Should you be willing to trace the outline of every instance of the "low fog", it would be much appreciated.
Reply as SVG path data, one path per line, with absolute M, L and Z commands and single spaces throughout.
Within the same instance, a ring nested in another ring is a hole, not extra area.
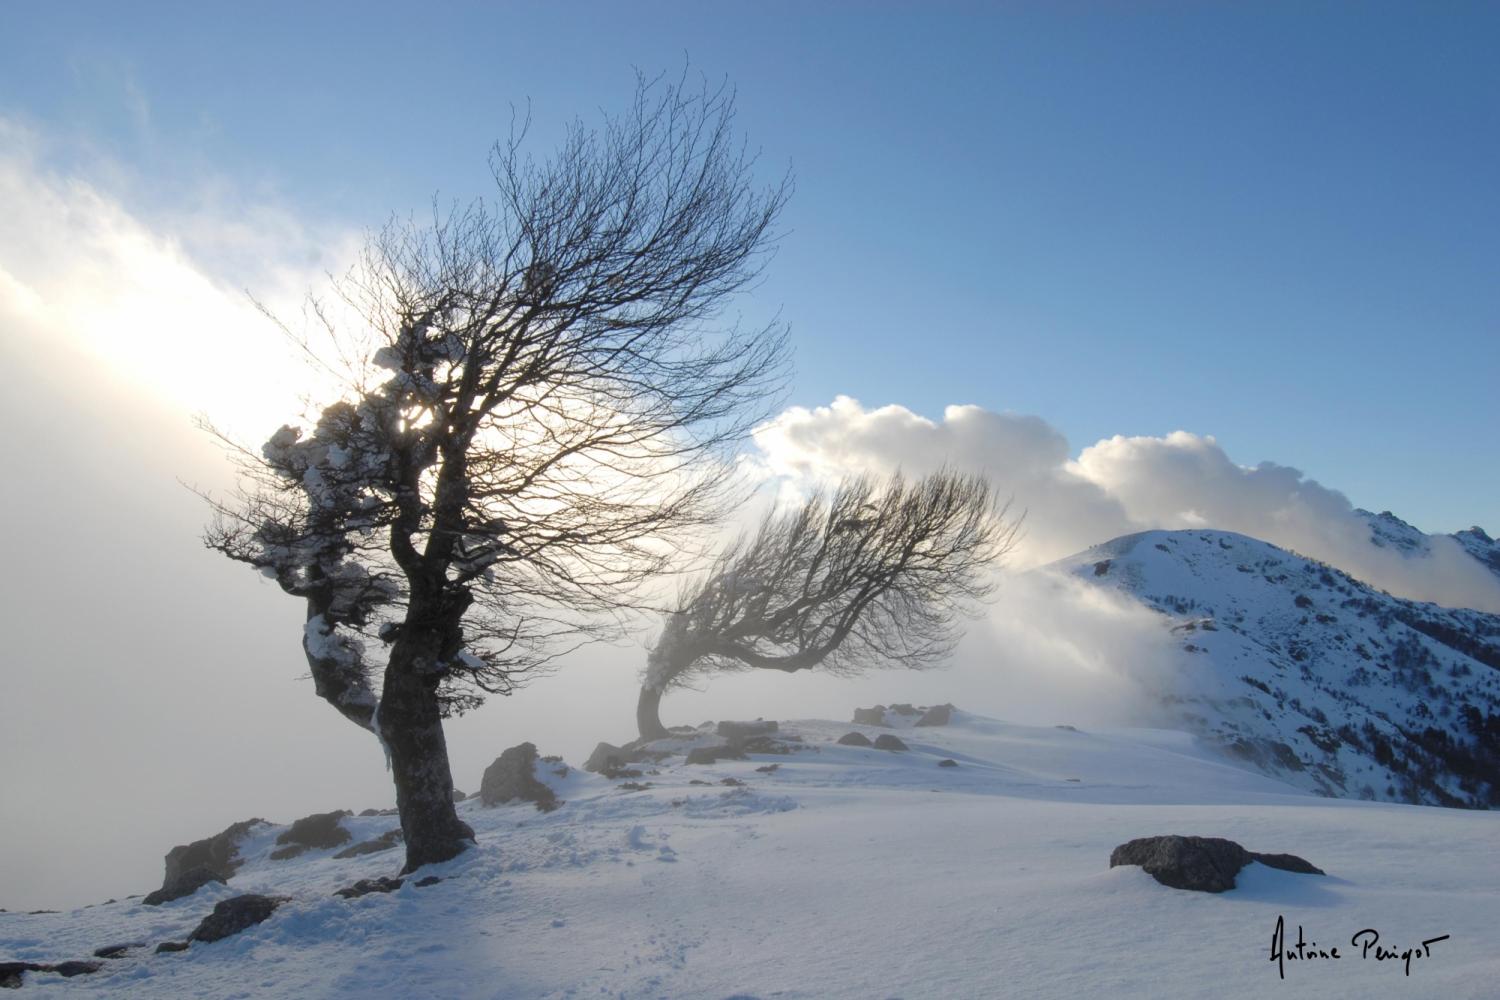
M 10 377 L 0 400 L 0 461 L 9 472 L 4 514 L 11 541 L 0 596 L 6 635 L 4 707 L 0 711 L 0 827 L 5 833 L 0 905 L 11 910 L 76 906 L 154 889 L 166 850 L 254 815 L 285 822 L 312 811 L 391 805 L 393 791 L 377 744 L 314 696 L 300 646 L 302 609 L 265 579 L 204 549 L 198 538 L 208 510 L 185 484 L 220 490 L 232 482 L 224 456 L 190 418 L 204 408 L 230 429 L 264 436 L 296 413 L 300 374 L 269 324 L 203 262 L 248 260 L 270 247 L 264 233 L 188 219 L 168 238 L 83 181 L 46 172 L 21 142 L 23 152 L 0 160 L 0 201 L 16 209 L 0 222 L 0 361 Z M 1151 723 L 1140 682 L 1171 666 L 1174 651 L 1151 613 L 1076 583 L 1025 571 L 1131 530 L 1208 526 L 1242 531 L 1327 561 L 1398 594 L 1500 611 L 1500 586 L 1442 538 L 1422 560 L 1375 549 L 1344 496 L 1282 465 L 1237 466 L 1211 438 L 1188 433 L 1103 440 L 1078 452 L 1043 419 L 954 406 L 937 423 L 896 405 L 873 410 L 845 397 L 824 408 L 790 410 L 756 433 L 754 465 L 790 493 L 849 470 L 927 472 L 941 463 L 986 471 L 1026 514 L 1025 532 L 987 618 L 974 624 L 948 670 L 876 673 L 860 678 L 740 674 L 666 697 L 662 711 L 668 725 L 723 718 L 848 718 L 855 705 L 946 702 L 1009 721 L 1090 726 Z M 588 648 L 564 661 L 557 672 L 450 725 L 455 782 L 473 792 L 487 763 L 523 739 L 578 763 L 597 741 L 630 739 L 647 631 L 632 645 Z M 318 280 L 326 261 L 305 256 L 258 265 L 272 303 Z M 287 242 L 305 248 L 320 241 L 295 232 Z

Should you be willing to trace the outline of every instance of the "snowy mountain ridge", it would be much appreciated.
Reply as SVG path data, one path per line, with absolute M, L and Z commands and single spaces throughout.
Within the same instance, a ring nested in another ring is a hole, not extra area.
M 1433 538 L 1448 538 L 1454 540 L 1473 558 L 1496 576 L 1500 578 L 1500 542 L 1491 537 L 1484 529 L 1476 525 L 1464 530 L 1445 535 L 1431 536 L 1386 510 L 1377 514 L 1357 507 L 1353 513 L 1367 522 L 1370 528 L 1370 542 L 1377 547 L 1394 549 L 1409 557 L 1421 558 L 1431 554 Z
M 1161 613 L 1184 655 L 1181 667 L 1163 678 L 1147 679 L 1174 721 L 1216 743 L 1256 768 L 1321 795 L 1480 808 L 1500 807 L 1500 615 L 1396 599 L 1335 569 L 1246 536 L 1220 530 L 1146 531 L 1112 540 L 1051 567 L 1079 580 L 1124 594 Z M 1415 548 L 1421 544 L 1395 519 L 1376 516 L 1375 527 L 1388 546 Z

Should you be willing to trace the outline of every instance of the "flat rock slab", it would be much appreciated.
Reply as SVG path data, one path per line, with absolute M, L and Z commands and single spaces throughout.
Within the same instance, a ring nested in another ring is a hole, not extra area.
M 1161 884 L 1180 889 L 1219 893 L 1235 888 L 1236 877 L 1246 864 L 1257 861 L 1270 867 L 1306 874 L 1325 873 L 1300 857 L 1284 854 L 1258 854 L 1247 850 L 1237 843 L 1223 838 L 1168 835 L 1136 839 L 1119 846 L 1111 853 L 1110 866 L 1139 865 Z

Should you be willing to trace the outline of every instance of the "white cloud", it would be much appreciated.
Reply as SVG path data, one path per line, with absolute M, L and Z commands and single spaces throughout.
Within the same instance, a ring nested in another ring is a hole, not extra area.
M 1450 539 L 1434 537 L 1428 555 L 1413 558 L 1369 543 L 1369 528 L 1344 495 L 1289 467 L 1266 462 L 1252 468 L 1236 465 L 1212 437 L 1176 431 L 1162 437 L 1112 437 L 1085 448 L 1072 460 L 1067 439 L 1041 419 L 968 406 L 949 406 L 938 423 L 897 405 L 870 410 L 846 396 L 823 408 L 791 408 L 755 432 L 765 469 L 772 474 L 815 481 L 853 471 L 926 473 L 944 464 L 986 472 L 1026 515 L 1023 538 L 1012 563 L 1020 568 L 1052 561 L 1130 531 L 1205 527 L 1242 532 L 1326 562 L 1399 596 L 1500 612 L 1500 582 Z

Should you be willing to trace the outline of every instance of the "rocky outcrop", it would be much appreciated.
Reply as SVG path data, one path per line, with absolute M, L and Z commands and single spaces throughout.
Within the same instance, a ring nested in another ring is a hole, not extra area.
M 1239 872 L 1253 860 L 1271 867 L 1299 873 L 1321 875 L 1325 873 L 1300 857 L 1286 854 L 1260 854 L 1248 851 L 1236 842 L 1221 838 L 1170 835 L 1135 839 L 1114 849 L 1110 857 L 1110 866 L 1139 865 L 1161 884 L 1180 889 L 1218 893 L 1233 889 Z
M 687 753 L 685 763 L 690 764 L 713 764 L 720 760 L 736 760 L 745 759 L 745 753 L 740 747 L 729 745 L 714 746 L 694 748 Z
M 869 738 L 858 732 L 850 732 L 839 738 L 837 743 L 841 745 L 863 747 L 869 748 L 873 745 Z
M 483 806 L 494 806 L 517 800 L 533 802 L 540 811 L 551 811 L 561 804 L 552 789 L 536 778 L 535 768 L 539 758 L 535 744 L 527 742 L 507 749 L 484 772 L 479 793 Z
M 394 828 L 375 838 L 352 845 L 334 855 L 334 859 L 346 859 L 389 850 L 401 843 L 403 839 L 402 831 L 398 828 Z
M 757 720 L 752 722 L 720 721 L 717 726 L 716 734 L 730 741 L 743 741 L 753 737 L 766 736 L 778 732 L 778 722 Z
M 237 934 L 268 919 L 285 899 L 257 894 L 247 894 L 220 901 L 211 913 L 202 920 L 189 937 L 189 941 L 212 942 Z
M 950 724 L 952 713 L 955 709 L 951 704 L 930 706 L 916 722 L 915 727 L 927 727 L 946 726 Z
M 852 723 L 860 725 L 887 727 L 885 716 L 886 708 L 882 705 L 877 705 L 868 709 L 855 708 Z
M 641 752 L 620 747 L 604 742 L 600 742 L 583 765 L 585 770 L 603 774 L 607 777 L 612 777 L 613 773 L 625 770 L 628 764 L 639 762 L 646 758 Z
M 243 863 L 238 854 L 239 843 L 257 827 L 266 824 L 264 819 L 253 818 L 233 824 L 215 836 L 172 848 L 165 856 L 165 873 L 162 887 L 147 895 L 142 902 L 148 905 L 156 905 L 189 895 L 208 882 L 226 882 Z
M 891 734 L 879 734 L 875 740 L 873 745 L 875 749 L 891 751 L 905 751 L 909 749 L 906 743 L 899 738 Z
M 325 849 L 342 846 L 352 840 L 352 836 L 340 823 L 341 819 L 352 814 L 347 810 L 339 810 L 333 812 L 309 815 L 294 822 L 291 827 L 277 837 L 276 844 L 281 846 L 270 854 L 272 860 L 283 860 L 295 857 L 309 849 Z
M 67 978 L 96 972 L 102 967 L 102 963 L 87 961 L 66 961 L 59 963 L 8 962 L 0 962 L 0 988 L 20 988 L 24 983 L 24 974 L 28 972 L 40 972 L 57 974 Z

